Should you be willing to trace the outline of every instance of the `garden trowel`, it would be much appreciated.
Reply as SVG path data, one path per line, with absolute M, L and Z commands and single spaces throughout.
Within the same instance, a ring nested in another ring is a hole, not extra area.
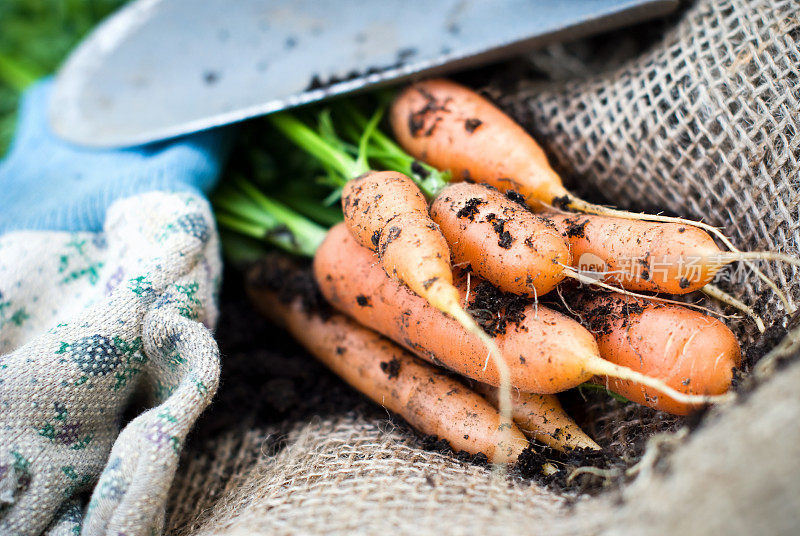
M 57 134 L 77 144 L 100 147 L 137 145 L 223 125 L 334 96 L 416 77 L 442 74 L 495 61 L 551 43 L 575 38 L 666 14 L 678 5 L 676 0 L 171 0 L 136 0 L 107 19 L 73 52 L 58 73 L 49 108 L 50 121 Z

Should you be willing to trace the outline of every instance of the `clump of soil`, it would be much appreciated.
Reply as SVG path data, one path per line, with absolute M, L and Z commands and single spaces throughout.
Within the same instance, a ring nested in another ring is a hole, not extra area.
M 618 325 L 622 327 L 627 326 L 631 315 L 637 315 L 644 312 L 644 307 L 638 299 L 607 296 L 599 303 L 593 301 L 597 294 L 589 293 L 579 288 L 563 286 L 562 290 L 563 302 L 552 294 L 547 296 L 543 300 L 547 306 L 575 319 L 595 335 L 606 335 L 612 332 Z M 565 303 L 571 304 L 568 309 Z
M 521 476 L 529 478 L 542 485 L 554 490 L 561 490 L 569 488 L 585 493 L 599 491 L 603 486 L 603 479 L 591 474 L 577 475 L 572 482 L 569 476 L 577 469 L 583 467 L 594 467 L 600 469 L 610 469 L 613 463 L 606 453 L 589 449 L 577 449 L 564 453 L 548 448 L 532 444 L 521 453 L 517 463 L 514 467 L 514 471 Z M 554 468 L 558 470 L 549 474 L 544 471 L 545 467 Z
M 504 249 L 510 249 L 513 243 L 513 238 L 509 231 L 505 230 L 505 224 L 508 220 L 497 218 L 495 214 L 489 214 L 486 218 L 487 221 L 491 221 L 493 229 L 498 237 L 498 245 Z
M 380 363 L 381 370 L 385 373 L 389 379 L 398 378 L 401 366 L 400 361 L 394 358 L 389 361 Z
M 459 218 L 466 218 L 470 220 L 470 221 L 474 221 L 474 216 L 480 212 L 479 206 L 485 202 L 478 198 L 473 198 L 468 200 L 465 204 L 455 215 Z
M 506 293 L 498 289 L 486 281 L 481 281 L 475 285 L 471 292 L 474 297 L 468 308 L 468 312 L 474 317 L 476 321 L 486 333 L 492 336 L 504 334 L 509 323 L 516 325 L 525 318 L 524 310 L 530 303 L 529 299 L 510 293 Z
M 580 238 L 585 236 L 585 227 L 589 222 L 589 218 L 584 218 L 582 222 L 580 217 L 573 217 L 575 218 L 566 219 L 565 221 L 568 225 L 566 232 L 566 236 L 570 238 Z
M 425 99 L 425 105 L 417 111 L 409 112 L 408 121 L 409 130 L 413 137 L 421 135 L 427 137 L 432 134 L 440 118 L 436 116 L 427 130 L 421 132 L 429 115 L 442 111 L 447 113 L 447 105 L 450 100 L 449 97 L 440 103 L 434 96 L 421 88 L 416 89 Z
M 515 190 L 508 190 L 505 194 L 508 199 L 518 204 L 526 210 L 529 210 L 529 206 L 527 204 L 524 196 Z
M 477 118 L 469 118 L 465 120 L 465 130 L 470 134 L 474 132 L 484 122 Z

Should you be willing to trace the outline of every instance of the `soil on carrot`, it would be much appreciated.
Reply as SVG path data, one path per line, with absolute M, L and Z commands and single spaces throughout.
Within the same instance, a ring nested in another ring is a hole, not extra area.
M 530 210 L 527 204 L 524 196 L 515 190 L 508 190 L 505 194 L 508 199 L 516 203 L 526 210 Z
M 561 292 L 563 301 L 554 296 L 547 295 L 542 300 L 546 305 L 575 319 L 591 332 L 597 335 L 603 335 L 611 333 L 617 326 L 625 327 L 628 323 L 631 315 L 638 315 L 645 311 L 643 307 L 636 299 L 631 299 L 615 297 L 608 297 L 600 303 L 592 303 L 593 294 L 588 294 L 580 288 L 563 285 Z M 565 307 L 568 302 L 569 308 Z
M 439 117 L 435 117 L 425 132 L 420 132 L 424 127 L 429 115 L 439 112 L 448 112 L 447 105 L 451 99 L 448 98 L 441 102 L 437 101 L 435 97 L 423 89 L 416 89 L 426 100 L 424 106 L 418 110 L 410 112 L 408 118 L 408 122 L 409 130 L 413 137 L 417 137 L 421 135 L 427 137 L 431 135 L 440 119 Z
M 386 374 L 389 379 L 398 378 L 401 366 L 400 361 L 395 358 L 391 360 L 386 362 L 381 362 L 380 365 L 381 370 Z
M 503 292 L 485 281 L 480 281 L 471 291 L 473 297 L 468 309 L 470 313 L 485 332 L 492 336 L 504 334 L 509 323 L 516 325 L 524 319 L 524 310 L 531 301 L 515 294 Z
M 465 120 L 465 130 L 470 134 L 474 132 L 477 128 L 483 124 L 482 120 L 475 118 L 469 118 Z
M 585 236 L 585 228 L 590 219 L 578 216 L 573 218 L 571 218 L 564 221 L 568 224 L 566 231 L 566 236 L 570 238 L 581 238 Z
M 474 216 L 480 212 L 479 205 L 480 205 L 486 202 L 478 198 L 473 198 L 468 200 L 465 204 L 455 215 L 459 218 L 466 218 L 470 220 L 470 221 L 474 221 Z
M 513 238 L 509 232 L 505 228 L 506 219 L 499 218 L 493 213 L 491 213 L 486 216 L 485 220 L 491 222 L 494 230 L 498 237 L 498 244 L 501 248 L 510 249 L 513 243 Z

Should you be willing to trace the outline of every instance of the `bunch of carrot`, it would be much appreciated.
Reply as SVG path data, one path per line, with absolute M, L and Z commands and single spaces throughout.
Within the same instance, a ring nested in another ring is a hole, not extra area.
M 728 251 L 721 251 L 706 230 L 722 235 L 715 229 L 691 221 L 631 214 L 585 203 L 568 192 L 534 140 L 499 109 L 473 91 L 445 80 L 430 80 L 408 87 L 391 104 L 390 121 L 397 143 L 379 130 L 380 112 L 367 119 L 351 102 L 339 103 L 332 116 L 323 111 L 316 128 L 287 113 L 268 117 L 275 128 L 319 162 L 341 203 L 343 222 L 300 207 L 290 208 L 239 177 L 219 191 L 215 198 L 220 225 L 233 231 L 274 244 L 292 253 L 313 257 L 313 278 L 320 293 L 336 312 L 323 311 L 277 285 L 251 284 L 251 297 L 263 313 L 286 327 L 304 346 L 350 384 L 424 432 L 448 440 L 455 449 L 484 453 L 497 463 L 514 461 L 532 437 L 557 449 L 599 448 L 563 410 L 554 394 L 594 381 L 638 403 L 680 415 L 724 397 L 740 359 L 739 343 L 721 321 L 660 297 L 637 294 L 642 291 L 684 294 L 701 288 L 758 318 L 748 307 L 709 285 L 720 267 L 735 260 L 774 259 L 797 262 L 784 254 L 740 252 L 724 238 Z M 570 296 L 563 313 L 539 304 L 538 298 L 555 289 Z M 277 270 L 275 261 L 258 263 L 256 282 L 303 276 L 284 267 L 280 277 L 263 277 L 263 272 Z M 594 278 L 578 268 L 588 255 L 606 268 Z M 635 271 L 622 278 L 618 273 L 620 258 L 635 262 Z M 603 292 L 577 291 L 568 279 L 592 284 Z M 656 258 L 670 259 L 657 274 L 647 261 Z M 678 268 L 689 258 L 696 265 L 691 278 Z M 232 237 L 222 243 L 232 252 L 239 242 Z

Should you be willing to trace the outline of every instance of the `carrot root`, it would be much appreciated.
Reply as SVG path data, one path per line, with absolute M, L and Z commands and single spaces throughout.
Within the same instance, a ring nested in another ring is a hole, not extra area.
M 738 251 L 736 252 L 724 252 L 720 254 L 720 261 L 726 264 L 732 262 L 750 260 L 762 260 L 782 262 L 795 266 L 800 266 L 800 259 L 796 257 L 780 252 L 762 251 Z
M 525 435 L 562 452 L 568 452 L 578 449 L 601 450 L 602 448 L 578 426 L 572 418 L 566 413 L 555 395 L 542 395 L 517 391 L 512 396 L 512 416 L 515 424 Z M 494 406 L 498 406 L 498 389 L 487 384 L 476 382 L 473 386 L 474 390 L 486 397 Z
M 602 282 L 582 274 L 570 267 L 562 265 L 565 273 L 567 277 L 574 279 L 581 283 L 592 286 L 597 286 L 606 290 L 638 298 L 692 308 L 714 315 L 722 317 L 726 317 L 726 315 L 694 303 L 681 302 L 657 296 L 647 295 L 631 291 Z M 748 306 L 742 304 L 743 308 Z M 725 294 L 720 289 L 720 293 Z
M 509 368 L 503 357 L 496 343 L 460 305 L 456 292 L 455 302 L 449 300 L 445 303 L 430 302 L 434 307 L 451 316 L 462 325 L 464 329 L 476 336 L 486 347 L 498 371 L 499 378 L 498 407 L 500 418 L 500 425 L 501 437 L 510 444 L 512 443 L 510 433 L 513 427 L 511 396 L 511 377 Z M 505 465 L 494 463 L 495 471 L 504 472 Z
M 753 309 L 731 295 L 723 291 L 719 288 L 711 284 L 707 284 L 701 289 L 703 293 L 720 302 L 728 305 L 744 313 L 752 319 L 760 333 L 765 333 L 765 324 L 761 318 Z
M 680 392 L 658 379 L 619 365 L 595 356 L 588 356 L 586 360 L 587 368 L 596 375 L 605 376 L 636 382 L 661 392 L 678 402 L 689 405 L 703 405 L 730 401 L 735 398 L 735 394 L 730 392 L 720 395 L 693 395 Z

